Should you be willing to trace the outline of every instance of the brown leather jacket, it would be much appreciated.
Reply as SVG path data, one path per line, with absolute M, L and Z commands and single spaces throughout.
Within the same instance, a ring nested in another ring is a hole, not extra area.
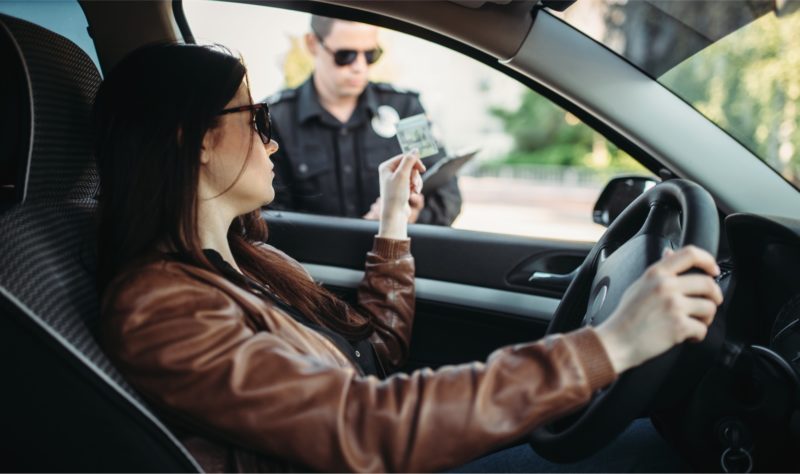
M 184 432 L 181 437 L 206 470 L 266 470 L 278 467 L 298 467 L 326 471 L 433 471 L 454 467 L 524 436 L 540 423 L 564 414 L 587 402 L 592 392 L 616 378 L 610 361 L 594 331 L 590 329 L 496 350 L 486 361 L 390 376 L 384 380 L 359 374 L 354 363 L 324 336 L 302 325 L 267 301 L 212 272 L 164 257 L 126 270 L 111 283 L 104 294 L 101 342 L 126 377 L 172 424 Z M 358 289 L 358 306 L 383 321 L 388 329 L 370 338 L 385 368 L 401 366 L 407 357 L 414 311 L 414 263 L 409 251 L 410 242 L 376 238 L 372 251 L 367 254 L 365 276 Z M 265 251 L 278 251 L 265 245 Z

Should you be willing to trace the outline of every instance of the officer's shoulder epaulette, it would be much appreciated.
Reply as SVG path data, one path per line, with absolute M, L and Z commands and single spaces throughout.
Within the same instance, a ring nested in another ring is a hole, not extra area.
M 393 84 L 382 82 L 374 83 L 375 88 L 379 91 L 397 94 L 410 95 L 419 96 L 419 92 L 414 90 L 406 89 L 395 86 Z
M 270 105 L 274 105 L 284 101 L 294 99 L 297 95 L 297 89 L 284 89 L 269 96 L 265 99 Z

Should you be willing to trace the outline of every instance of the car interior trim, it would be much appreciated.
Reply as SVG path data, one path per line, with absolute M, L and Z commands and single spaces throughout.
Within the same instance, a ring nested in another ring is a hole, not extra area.
M 518 0 L 506 5 L 499 5 L 503 2 L 487 2 L 469 7 L 453 2 L 416 2 L 414 8 L 408 8 L 407 2 L 399 1 L 387 1 L 383 2 L 342 0 L 325 0 L 325 3 L 342 5 L 348 8 L 378 13 L 435 31 L 444 31 L 449 36 L 500 58 L 509 58 L 519 49 L 533 22 L 530 13 L 536 4 L 534 0 Z M 477 29 L 472 26 L 479 21 L 484 27 Z M 504 34 L 500 35 L 494 34 L 500 26 Z
M 767 347 L 759 345 L 751 345 L 751 350 L 755 353 L 770 361 L 784 373 L 788 380 L 792 381 L 797 394 L 800 394 L 800 379 L 797 374 L 791 366 L 788 361 L 771 349 Z
M 183 6 L 183 2 L 180 0 L 172 0 L 172 5 L 173 15 L 185 43 L 190 43 L 195 44 L 196 40 L 188 23 Z
M 20 156 L 19 166 L 16 178 L 16 202 L 21 203 L 25 201 L 27 194 L 31 162 L 31 153 L 33 149 L 34 135 L 31 131 L 33 130 L 34 122 L 34 106 L 33 101 L 29 98 L 33 97 L 30 74 L 28 67 L 27 62 L 23 60 L 23 54 L 15 37 L 4 23 L 0 21 L 0 26 L 12 45 L 17 56 L 17 61 L 25 77 L 25 88 L 27 88 L 27 96 L 28 120 L 26 134 L 27 132 L 27 146 L 24 152 L 24 159 Z
M 559 299 L 540 296 L 486 288 L 470 285 L 419 278 L 415 278 L 416 300 L 474 308 L 545 321 L 550 321 L 560 301 Z M 315 280 L 331 286 L 355 289 L 363 277 L 363 271 L 316 264 L 301 263 Z
M 46 324 L 24 303 L 17 298 L 0 284 L 0 311 L 5 300 L 15 311 L 2 311 L 3 317 L 10 317 L 40 335 L 48 339 L 51 343 L 67 360 L 76 362 L 71 366 L 80 372 L 90 372 L 93 376 L 85 378 L 87 382 L 92 384 L 109 398 L 110 402 L 118 404 L 123 403 L 127 405 L 129 413 L 145 418 L 149 424 L 142 424 L 147 429 L 154 429 L 171 442 L 165 449 L 177 449 L 182 456 L 178 461 L 185 464 L 187 469 L 202 472 L 201 467 L 185 447 L 162 422 L 147 409 L 143 408 L 140 403 L 123 390 L 80 351 L 75 349 L 62 335 Z M 108 397 L 108 391 L 114 392 L 114 397 Z M 15 313 L 21 315 L 15 318 Z
M 103 73 L 108 73 L 116 63 L 132 51 L 144 44 L 167 41 L 182 41 L 181 30 L 175 19 L 171 2 L 138 1 L 106 2 L 79 0 L 79 3 L 85 14 Z

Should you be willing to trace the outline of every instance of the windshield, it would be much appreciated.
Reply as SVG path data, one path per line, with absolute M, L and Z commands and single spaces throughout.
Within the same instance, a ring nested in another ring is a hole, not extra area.
M 558 15 L 572 25 L 624 57 L 683 99 L 727 132 L 797 187 L 800 183 L 800 15 L 799 3 L 786 0 L 754 1 L 725 0 L 721 1 L 649 1 L 580 0 Z

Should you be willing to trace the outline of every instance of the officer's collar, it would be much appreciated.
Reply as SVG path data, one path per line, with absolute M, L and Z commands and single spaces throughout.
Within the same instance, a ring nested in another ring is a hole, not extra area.
M 313 81 L 313 74 L 298 89 L 298 119 L 300 123 L 302 123 L 311 118 L 317 116 L 321 116 L 323 112 L 323 108 L 320 104 L 316 90 Z
M 322 116 L 324 111 L 320 103 L 313 81 L 313 74 L 298 89 L 298 119 L 300 124 L 313 117 Z M 369 82 L 362 95 L 359 99 L 359 101 L 363 100 L 370 117 L 375 115 L 379 106 L 378 98 L 373 83 Z
M 377 110 L 380 104 L 376 93 L 374 84 L 371 82 L 369 82 L 365 90 L 364 94 L 365 104 L 370 116 L 373 117 L 377 114 Z

